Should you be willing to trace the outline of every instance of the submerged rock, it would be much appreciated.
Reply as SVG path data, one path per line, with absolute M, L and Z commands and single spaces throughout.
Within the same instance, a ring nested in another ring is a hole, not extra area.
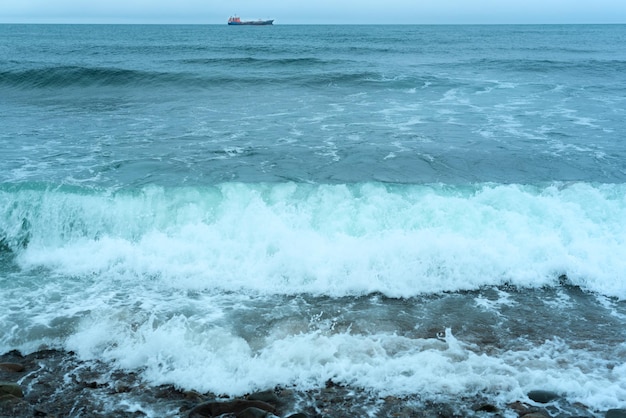
M 484 412 L 495 413 L 499 412 L 499 410 L 495 405 L 489 404 L 482 404 L 475 408 L 475 411 L 480 412 Z
M 608 410 L 605 416 L 607 418 L 626 418 L 626 409 L 612 409 Z
M 23 397 L 23 393 L 21 388 L 18 384 L 10 382 L 0 382 L 0 395 L 10 395 L 19 398 Z
M 543 390 L 533 390 L 526 395 L 532 400 L 539 403 L 548 403 L 560 397 L 557 393 L 549 391 Z
M 238 418 L 266 418 L 275 416 L 272 413 L 265 410 L 253 407 L 252 407 L 244 409 L 241 413 L 240 413 L 235 416 Z
M 0 363 L 0 370 L 6 371 L 9 372 L 14 372 L 18 373 L 24 371 L 25 367 L 21 364 L 17 363 Z
M 200 404 L 193 408 L 189 413 L 189 418 L 215 417 L 220 415 L 229 413 L 232 414 L 238 414 L 249 408 L 255 408 L 263 410 L 267 412 L 275 412 L 275 407 L 265 402 L 250 400 L 234 400 L 232 401 L 211 401 Z
M 17 397 L 9 394 L 1 394 L 0 397 L 0 404 L 18 401 L 21 399 Z

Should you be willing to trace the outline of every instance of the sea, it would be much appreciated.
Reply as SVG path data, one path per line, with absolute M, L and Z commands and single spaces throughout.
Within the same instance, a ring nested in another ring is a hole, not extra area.
M 171 384 L 180 389 L 234 396 L 274 387 L 313 390 L 331 382 L 368 392 L 374 398 L 411 397 L 420 402 L 442 402 L 463 397 L 487 396 L 498 406 L 527 398 L 530 390 L 548 390 L 597 412 L 626 406 L 626 25 L 281 25 L 253 27 L 218 25 L 2 25 L 0 32 L 0 352 L 59 349 L 139 375 L 146 385 Z

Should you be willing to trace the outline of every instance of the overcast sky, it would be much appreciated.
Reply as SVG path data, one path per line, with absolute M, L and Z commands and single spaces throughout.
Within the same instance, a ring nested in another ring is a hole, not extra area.
M 237 14 L 244 19 L 271 18 L 278 24 L 398 23 L 435 24 L 455 23 L 626 23 L 626 0 L 376 0 L 230 0 L 226 1 L 216 0 L 0 0 L 0 23 L 205 23 L 224 24 L 230 15 Z

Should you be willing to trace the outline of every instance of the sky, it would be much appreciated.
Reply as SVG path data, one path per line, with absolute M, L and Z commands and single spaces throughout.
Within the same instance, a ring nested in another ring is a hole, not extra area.
M 0 0 L 0 23 L 162 23 L 225 24 L 230 15 L 236 14 L 244 19 L 275 19 L 275 24 L 441 24 L 455 24 L 478 23 L 482 24 L 535 23 L 626 23 L 626 0 L 375 0 L 157 0 Z

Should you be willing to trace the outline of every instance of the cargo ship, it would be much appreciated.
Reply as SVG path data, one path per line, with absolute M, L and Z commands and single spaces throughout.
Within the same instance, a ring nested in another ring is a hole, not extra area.
M 247 21 L 243 21 L 237 16 L 231 16 L 228 20 L 228 25 L 273 25 L 273 20 L 263 20 Z

